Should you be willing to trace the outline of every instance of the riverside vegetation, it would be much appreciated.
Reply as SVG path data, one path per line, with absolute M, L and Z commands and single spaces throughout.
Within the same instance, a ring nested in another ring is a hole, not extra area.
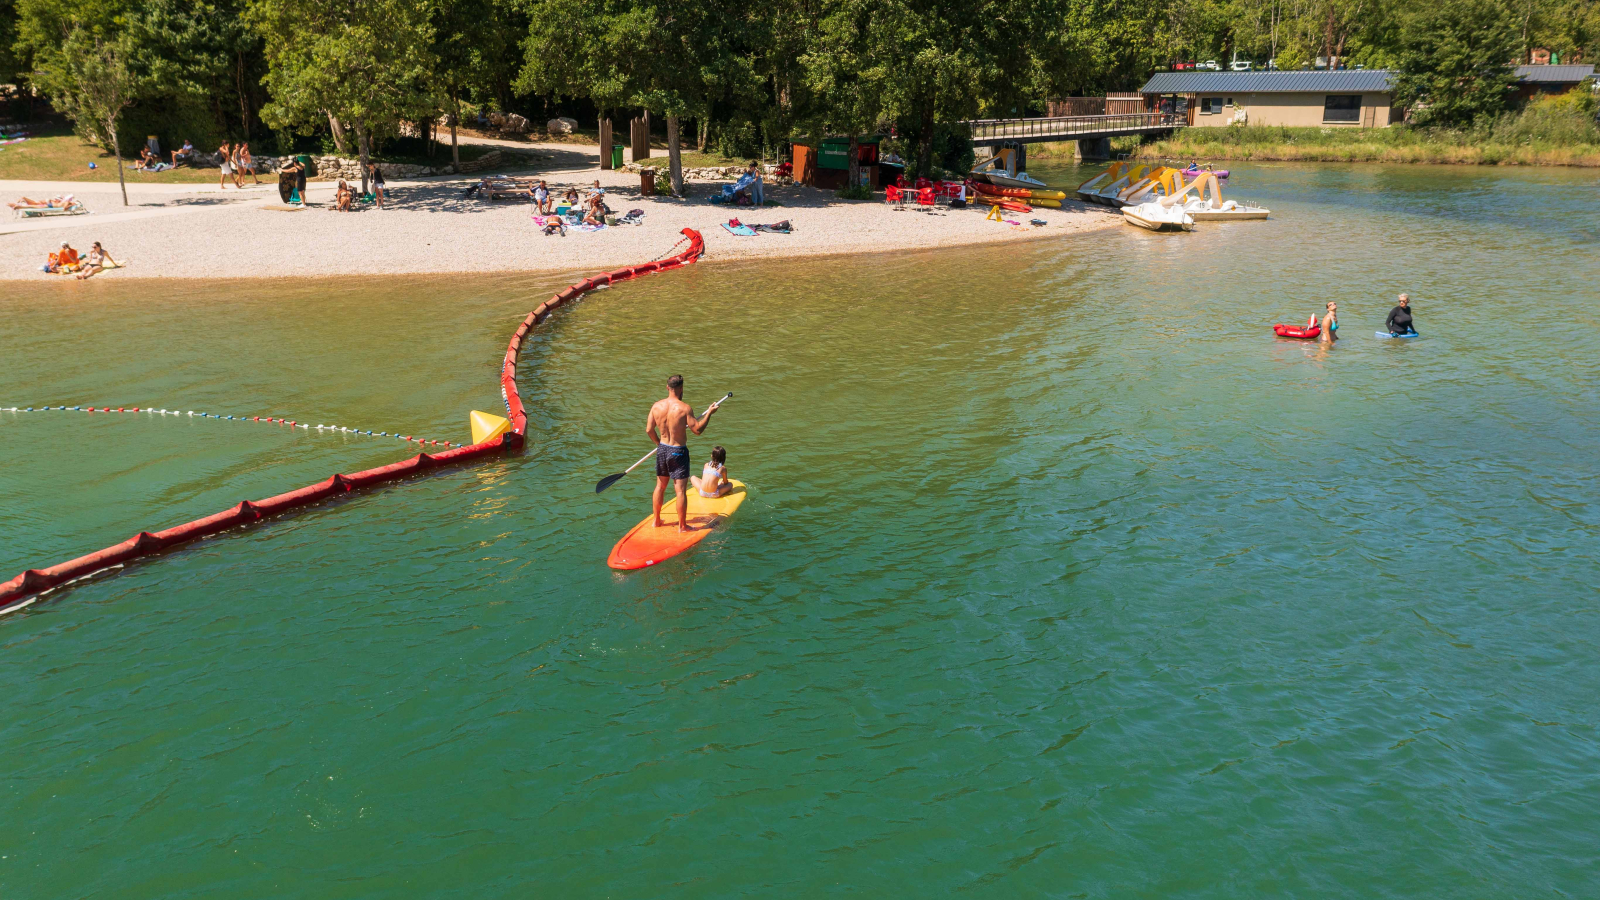
M 1384 129 L 1301 128 L 1240 125 L 1218 128 L 1183 129 L 1169 138 L 1140 145 L 1132 154 L 1139 158 L 1208 159 L 1504 165 L 1541 165 L 1600 167 L 1600 127 L 1596 123 L 1596 96 L 1581 88 L 1566 94 L 1538 98 L 1521 111 L 1480 118 L 1462 127 L 1418 125 L 1399 125 Z
M 307 0 L 0 0 L 0 85 L 15 85 L 9 117 L 27 119 L 41 97 L 72 119 L 80 135 L 105 149 L 129 152 L 154 133 L 168 149 L 189 138 L 205 153 L 225 142 L 249 141 L 258 155 L 314 151 L 330 143 L 338 155 L 379 156 L 403 132 L 433 135 L 439 123 L 462 121 L 464 108 L 515 112 L 536 123 L 562 113 L 588 124 L 638 118 L 664 123 L 672 185 L 681 190 L 682 150 L 712 151 L 730 159 L 772 155 L 786 142 L 800 136 L 893 134 L 917 172 L 958 169 L 968 153 L 957 123 L 965 119 L 1040 114 L 1049 98 L 1137 88 L 1153 71 L 1183 59 L 1247 59 L 1293 69 L 1316 58 L 1397 70 L 1402 101 L 1426 110 L 1432 126 L 1494 130 L 1509 101 L 1507 65 L 1545 47 L 1567 63 L 1600 55 L 1600 2 L 1577 0 L 1143 0 L 1095 4 L 1061 0 L 782 0 L 753 5 L 733 0 Z

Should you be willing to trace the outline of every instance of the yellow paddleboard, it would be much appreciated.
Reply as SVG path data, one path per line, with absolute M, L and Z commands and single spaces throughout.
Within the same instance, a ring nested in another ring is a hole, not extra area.
M 688 531 L 678 532 L 677 497 L 669 495 L 664 501 L 661 516 L 663 527 L 655 528 L 655 515 L 649 515 L 622 538 L 611 551 L 608 561 L 610 567 L 621 570 L 639 569 L 659 563 L 688 549 L 707 537 L 715 527 L 737 510 L 747 495 L 745 485 L 737 480 L 730 480 L 733 489 L 728 494 L 715 498 L 703 498 L 691 484 L 686 493 L 687 507 L 686 511 Z

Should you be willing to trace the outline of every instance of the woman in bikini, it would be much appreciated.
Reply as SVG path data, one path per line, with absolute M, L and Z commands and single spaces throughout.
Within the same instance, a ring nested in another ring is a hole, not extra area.
M 1319 338 L 1320 342 L 1331 344 L 1338 339 L 1336 333 L 1338 325 L 1336 317 L 1337 305 L 1335 301 L 1329 301 L 1326 306 L 1327 311 L 1321 322 L 1321 331 Z
M 102 247 L 100 242 L 95 241 L 83 264 L 85 268 L 75 277 L 81 281 L 103 271 L 109 262 L 109 267 L 116 268 L 120 266 Z

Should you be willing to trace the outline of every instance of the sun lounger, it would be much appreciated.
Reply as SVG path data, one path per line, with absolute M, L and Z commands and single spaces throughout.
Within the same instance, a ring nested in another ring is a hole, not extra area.
M 75 200 L 63 207 L 52 207 L 48 206 L 34 207 L 18 207 L 15 211 L 18 218 L 29 218 L 86 214 L 89 212 L 80 201 Z

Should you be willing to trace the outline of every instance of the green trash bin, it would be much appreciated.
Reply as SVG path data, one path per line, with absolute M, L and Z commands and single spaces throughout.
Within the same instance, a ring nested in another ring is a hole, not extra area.
M 621 169 L 624 164 L 623 157 L 624 145 L 618 144 L 614 144 L 611 150 L 611 167 L 614 169 Z

